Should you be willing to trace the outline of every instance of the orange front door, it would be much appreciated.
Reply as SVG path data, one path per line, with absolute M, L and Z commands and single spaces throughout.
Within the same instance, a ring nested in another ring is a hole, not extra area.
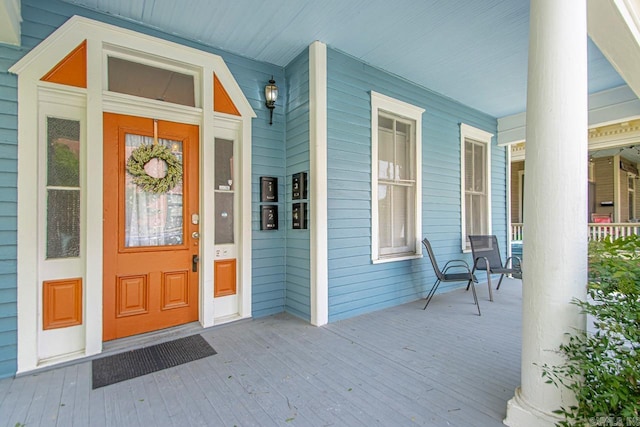
M 115 114 L 104 113 L 104 194 L 103 337 L 105 341 L 169 327 L 197 320 L 198 316 L 198 200 L 198 164 L 199 130 L 197 126 Z M 180 175 L 176 183 L 144 189 L 127 169 L 127 163 L 132 153 L 141 146 L 159 144 L 168 148 L 162 156 L 170 162 L 152 157 L 144 166 L 144 180 L 164 184 L 168 175 L 168 164 L 173 164 L 170 176 Z

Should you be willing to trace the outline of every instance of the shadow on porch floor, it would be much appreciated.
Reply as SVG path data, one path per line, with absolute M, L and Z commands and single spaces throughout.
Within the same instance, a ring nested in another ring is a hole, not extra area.
M 181 426 L 269 426 L 273 425 L 326 426 L 397 426 L 412 425 L 435 426 L 501 426 L 507 404 L 520 380 L 521 282 L 505 279 L 501 289 L 494 293 L 494 303 L 489 303 L 486 285 L 477 286 L 483 316 L 477 317 L 470 294 L 462 290 L 436 295 L 426 311 L 422 310 L 424 299 L 317 328 L 286 314 L 200 331 L 219 354 L 207 358 L 95 390 L 91 390 L 91 362 L 87 361 L 15 379 L 0 380 L 0 426 Z

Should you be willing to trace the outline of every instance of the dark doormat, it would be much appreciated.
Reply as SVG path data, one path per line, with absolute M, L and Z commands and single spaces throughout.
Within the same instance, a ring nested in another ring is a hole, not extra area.
M 217 354 L 216 352 L 201 335 L 197 334 L 167 342 L 98 359 L 92 361 L 92 388 L 94 389 L 130 379 L 206 357 Z

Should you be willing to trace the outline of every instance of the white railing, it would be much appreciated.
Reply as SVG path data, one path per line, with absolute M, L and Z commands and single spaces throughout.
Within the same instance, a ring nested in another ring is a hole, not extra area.
M 588 223 L 589 235 L 589 240 L 600 240 L 609 236 L 613 238 L 624 237 L 632 235 L 640 235 L 640 223 Z M 511 223 L 511 241 L 521 241 L 522 237 L 523 223 Z
M 514 241 L 521 241 L 522 237 L 523 223 L 512 223 L 511 226 L 511 240 Z
M 640 234 L 640 223 L 589 223 L 589 240 L 601 240 L 609 236 L 614 239 L 619 237 L 623 237 Z

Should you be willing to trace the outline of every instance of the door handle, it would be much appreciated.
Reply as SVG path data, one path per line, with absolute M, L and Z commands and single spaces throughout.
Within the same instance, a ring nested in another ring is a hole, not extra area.
M 192 272 L 196 272 L 198 271 L 198 267 L 199 257 L 196 253 L 192 257 Z

